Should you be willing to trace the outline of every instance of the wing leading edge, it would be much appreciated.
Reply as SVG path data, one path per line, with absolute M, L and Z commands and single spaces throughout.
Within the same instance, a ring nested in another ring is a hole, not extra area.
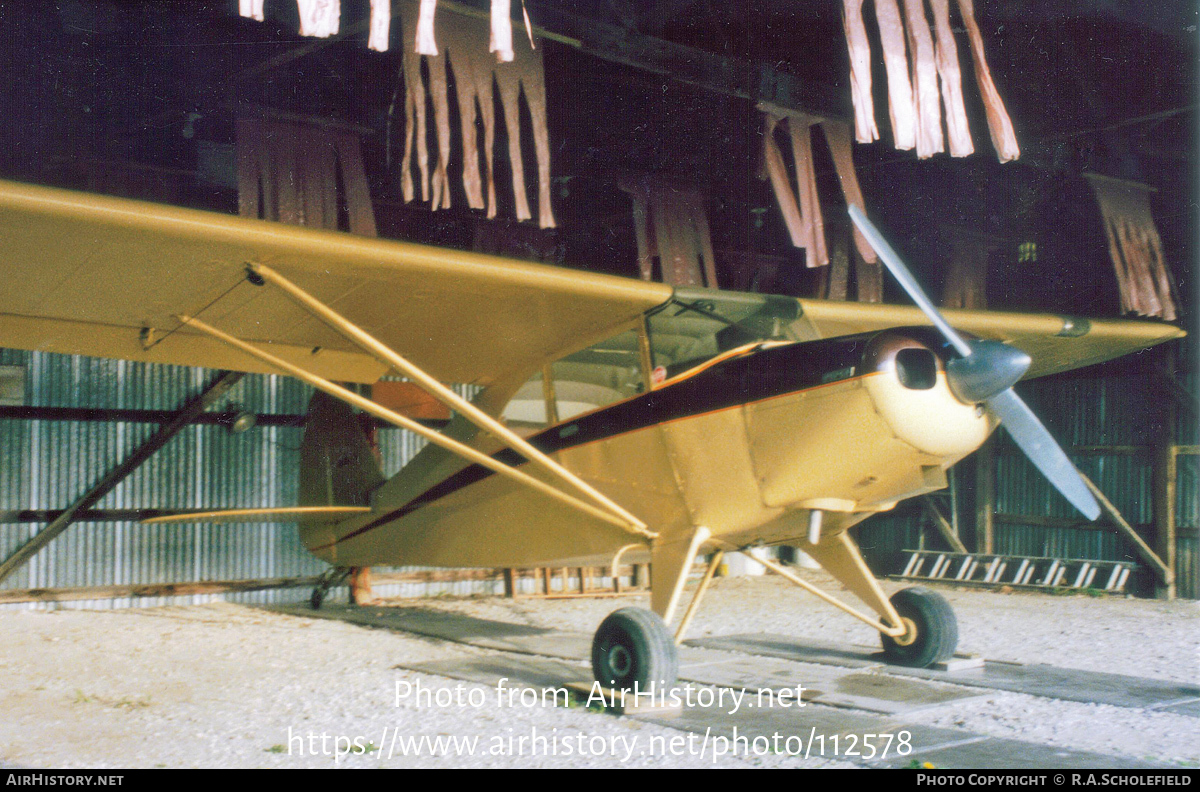
M 1031 355 L 1032 364 L 1025 378 L 1039 377 L 1099 363 L 1185 335 L 1179 328 L 1161 322 L 1119 319 L 1086 319 L 1068 316 L 975 310 L 948 309 L 940 311 L 954 328 L 983 338 L 1004 341 Z M 800 300 L 802 314 L 798 321 L 807 332 L 822 338 L 881 330 L 892 327 L 932 324 L 918 307 L 814 300 Z
M 180 324 L 175 315 L 189 314 L 323 377 L 337 381 L 374 382 L 386 371 L 383 365 L 273 289 L 255 286 L 246 279 L 246 264 L 268 264 L 441 381 L 484 384 L 537 369 L 545 361 L 588 344 L 671 298 L 670 286 L 471 253 L 90 194 L 0 181 L 0 274 L 8 287 L 0 291 L 0 346 L 181 365 L 263 372 L 271 370 L 259 360 Z M 1176 327 L 1156 322 L 949 309 L 943 313 L 954 327 L 981 337 L 1006 341 L 1032 355 L 1031 378 L 1093 364 L 1185 335 Z M 798 323 L 801 337 L 829 337 L 929 322 L 916 307 L 801 299 Z

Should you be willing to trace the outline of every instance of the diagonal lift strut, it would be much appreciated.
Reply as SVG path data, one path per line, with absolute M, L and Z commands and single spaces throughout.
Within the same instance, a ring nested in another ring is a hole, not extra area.
M 460 414 L 477 427 L 498 439 L 506 446 L 583 497 L 583 501 L 616 518 L 607 520 L 621 525 L 631 532 L 651 539 L 654 535 L 643 522 L 482 410 L 457 394 L 436 379 L 270 267 L 257 263 L 246 265 L 252 282 L 257 278 L 270 283 L 284 291 L 293 301 L 380 361 L 407 377 L 434 398 Z M 449 448 L 456 453 L 462 453 L 461 448 Z
M 186 405 L 167 423 L 163 425 L 121 464 L 112 470 L 51 522 L 0 564 L 0 583 L 9 577 L 70 526 L 78 514 L 89 509 L 194 420 L 196 416 L 203 412 L 232 388 L 245 375 L 240 372 L 223 372 L 198 396 Z

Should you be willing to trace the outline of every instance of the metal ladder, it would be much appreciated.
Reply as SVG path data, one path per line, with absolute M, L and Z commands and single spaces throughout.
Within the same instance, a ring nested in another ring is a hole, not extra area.
M 924 550 L 904 550 L 909 557 L 903 571 L 894 577 L 911 580 L 941 581 L 992 587 L 1008 586 L 1041 589 L 1095 589 L 1110 593 L 1122 593 L 1135 564 L 1125 561 L 1106 561 L 984 554 L 969 554 Z

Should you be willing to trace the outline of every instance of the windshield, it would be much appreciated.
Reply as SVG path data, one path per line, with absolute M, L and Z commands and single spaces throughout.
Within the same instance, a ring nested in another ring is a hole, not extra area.
M 748 344 L 770 340 L 789 341 L 797 340 L 790 327 L 799 314 L 796 300 L 777 296 L 678 288 L 672 300 L 646 318 L 656 382 L 671 377 L 695 367 L 722 353 Z

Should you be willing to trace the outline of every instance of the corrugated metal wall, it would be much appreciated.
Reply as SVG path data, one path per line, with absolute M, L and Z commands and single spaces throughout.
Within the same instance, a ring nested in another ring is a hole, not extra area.
M 1085 372 L 1040 379 L 1018 385 L 1018 390 L 1062 445 L 1085 450 L 1070 455 L 1082 471 L 1089 476 L 1153 548 L 1153 468 L 1150 453 L 1132 453 L 1129 448 L 1150 445 L 1158 406 L 1168 395 L 1157 391 L 1150 362 L 1132 359 L 1127 365 L 1107 367 L 1101 377 Z M 1129 558 L 1140 561 L 1132 545 L 1114 531 L 1072 527 L 1058 527 L 998 520 L 995 527 L 995 551 L 1003 554 L 1113 560 Z M 996 455 L 996 493 L 998 514 L 1079 519 L 1077 514 L 1021 453 L 1001 430 Z M 1197 579 L 1198 547 L 1196 528 L 1200 523 L 1200 493 L 1198 489 L 1198 457 L 1190 454 L 1178 455 L 1176 521 L 1181 530 L 1177 540 L 1177 587 L 1180 598 L 1200 599 Z M 920 510 L 902 506 L 896 514 L 874 516 L 856 529 L 868 561 L 879 572 L 890 572 L 900 549 L 917 547 L 922 539 Z M 1175 443 L 1194 446 L 1200 444 L 1200 430 L 1194 417 L 1182 408 L 1177 415 Z M 1181 385 L 1191 394 L 1198 392 L 1195 371 L 1180 376 Z M 967 496 L 968 507 L 959 509 L 960 524 L 971 526 L 975 518 Z M 1178 360 L 1190 359 L 1191 349 L 1181 346 Z M 971 471 L 962 471 L 962 480 L 971 481 Z M 963 466 L 971 467 L 970 457 Z
M 325 566 L 302 550 L 294 528 L 288 524 L 148 526 L 132 523 L 77 523 L 2 585 L 0 589 L 49 588 L 310 576 L 322 572 Z M 215 426 L 190 426 L 99 503 L 96 508 L 268 507 L 294 505 L 301 428 L 261 427 L 237 436 Z M 135 449 L 156 428 L 151 424 L 0 420 L 0 510 L 62 509 Z M 215 375 L 210 371 L 0 349 L 0 364 L 27 368 L 25 401 L 28 406 L 173 410 L 199 392 Z M 1023 384 L 1020 391 L 1063 443 L 1075 446 L 1129 446 L 1145 444 L 1150 434 L 1148 403 L 1163 396 L 1146 392 L 1148 379 L 1133 371 L 1101 377 L 1055 377 Z M 1111 531 L 997 523 L 997 552 L 1116 560 L 1133 554 L 1127 543 Z M 1144 527 L 1151 521 L 1151 462 L 1145 455 L 1088 453 L 1074 457 L 1133 524 Z M 1073 517 L 1070 508 L 1004 437 L 997 452 L 997 500 L 1001 513 Z M 1198 545 L 1194 529 L 1200 523 L 1197 456 L 1179 456 L 1177 524 L 1193 529 L 1178 539 L 1179 596 L 1197 599 Z M 895 513 L 872 517 L 857 530 L 866 557 L 878 571 L 888 571 L 896 552 L 923 542 L 920 510 L 902 507 Z M 255 413 L 304 413 L 311 389 L 289 378 L 247 375 L 220 403 L 221 410 L 236 401 Z M 0 607 L 120 607 L 227 600 L 263 603 L 301 601 L 309 595 L 305 589 L 230 594 L 87 601 L 56 604 L 8 604 Z M 503 585 L 498 580 L 379 585 L 380 596 L 499 593 Z M 395 473 L 425 442 L 403 431 L 384 429 L 379 436 L 386 474 Z M 37 524 L 0 524 L 0 556 L 6 557 L 44 526 Z M 1177 442 L 1200 445 L 1198 422 L 1181 410 Z M 969 493 L 962 493 L 959 515 L 966 525 L 972 517 Z M 1191 372 L 1182 383 L 1194 394 L 1197 379 Z
M 79 523 L 73 525 L 1 585 L 0 589 L 55 588 L 313 576 L 327 567 L 304 550 L 292 524 L 144 526 L 137 523 Z M 236 436 L 218 426 L 193 425 L 184 430 L 96 505 L 97 509 L 294 506 L 301 428 L 260 426 Z M 138 447 L 157 428 L 154 424 L 0 419 L 0 510 L 62 509 Z M 214 377 L 213 371 L 0 349 L 0 364 L 26 367 L 26 406 L 174 410 L 198 394 Z M 247 375 L 218 404 L 220 410 L 235 402 L 256 413 L 304 414 L 312 389 L 287 377 Z M 306 589 L 283 590 L 165 598 L 111 599 L 45 604 L 6 604 L 5 608 L 54 607 L 103 608 L 205 602 L 213 599 L 265 603 L 300 601 L 309 596 Z M 425 442 L 401 430 L 381 429 L 379 437 L 386 473 L 396 472 Z M 382 585 L 376 590 L 382 596 L 495 591 L 503 583 L 468 582 Z M 7 557 L 45 524 L 0 524 L 0 557 Z

